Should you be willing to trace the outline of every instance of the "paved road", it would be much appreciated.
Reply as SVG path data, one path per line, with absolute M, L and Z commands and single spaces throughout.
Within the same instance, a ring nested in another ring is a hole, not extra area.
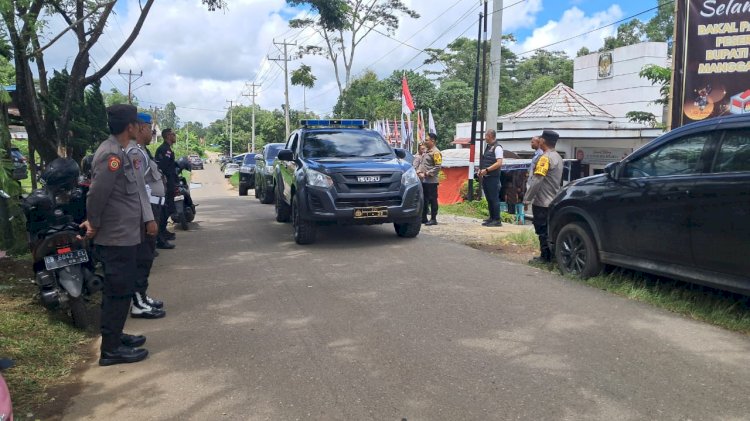
M 152 277 L 152 294 L 167 301 L 168 318 L 154 321 L 128 320 L 128 331 L 148 334 L 149 359 L 139 364 L 101 368 L 93 362 L 84 375 L 85 386 L 64 415 L 69 420 L 197 419 L 226 420 L 474 420 L 507 419 L 552 420 L 618 419 L 701 420 L 750 418 L 750 339 L 633 302 L 460 245 L 424 235 L 414 240 L 397 239 L 391 226 L 324 229 L 316 245 L 301 247 L 292 242 L 290 226 L 273 222 L 273 207 L 227 191 L 219 171 L 212 165 L 194 177 L 205 185 L 194 194 L 200 204 L 195 227 L 189 232 L 178 232 L 177 250 L 161 252 Z

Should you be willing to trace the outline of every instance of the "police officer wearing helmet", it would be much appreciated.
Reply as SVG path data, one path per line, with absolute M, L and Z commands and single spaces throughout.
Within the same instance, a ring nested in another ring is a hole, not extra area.
M 524 205 L 532 204 L 533 222 L 535 231 L 539 238 L 540 248 L 540 256 L 534 258 L 531 262 L 548 263 L 552 261 L 552 255 L 548 240 L 548 228 L 547 224 L 549 205 L 560 190 L 563 172 L 563 161 L 560 155 L 556 152 L 555 147 L 559 137 L 557 132 L 549 130 L 544 130 L 541 136 L 542 141 L 539 145 L 543 152 L 535 165 L 534 172 L 524 199 Z
M 155 216 L 160 214 L 165 194 L 165 189 L 161 174 L 156 164 L 151 158 L 147 147 L 152 138 L 151 115 L 144 113 L 138 113 L 139 130 L 136 136 L 136 141 L 131 143 L 126 152 L 133 162 L 135 167 L 144 177 L 146 191 L 149 198 L 150 205 Z M 139 245 L 136 260 L 136 268 L 137 276 L 135 282 L 135 291 L 131 311 L 131 317 L 153 319 L 164 317 L 166 313 L 163 309 L 163 302 L 147 295 L 148 280 L 155 255 L 156 247 L 156 237 L 146 236 Z
M 86 230 L 86 238 L 93 239 L 96 257 L 102 262 L 105 277 L 102 294 L 101 317 L 101 328 L 102 340 L 99 364 L 103 366 L 141 361 L 147 357 L 149 351 L 140 348 L 146 341 L 146 337 L 127 335 L 123 332 L 135 286 L 137 250 L 145 235 L 155 236 L 158 230 L 146 192 L 144 178 L 125 151 L 138 132 L 137 109 L 133 105 L 119 104 L 107 108 L 108 123 L 111 134 L 98 148 L 93 158 L 91 186 L 87 198 L 87 220 L 80 226 Z
M 157 239 L 157 248 L 175 248 L 168 245 L 166 241 L 175 239 L 175 233 L 170 233 L 167 229 L 167 222 L 169 215 L 173 214 L 175 210 L 174 200 L 177 183 L 175 156 L 171 147 L 176 141 L 176 136 L 171 128 L 165 128 L 161 133 L 164 142 L 156 149 L 155 159 L 159 168 L 166 179 L 166 194 L 164 211 L 159 220 L 159 236 Z

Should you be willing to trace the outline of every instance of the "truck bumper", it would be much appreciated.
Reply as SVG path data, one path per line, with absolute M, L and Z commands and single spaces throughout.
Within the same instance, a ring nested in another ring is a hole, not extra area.
M 413 222 L 416 218 L 421 218 L 423 203 L 423 195 L 421 185 L 417 184 L 402 189 L 398 192 L 372 193 L 340 194 L 333 189 L 325 189 L 306 186 L 297 197 L 301 198 L 300 211 L 304 218 L 309 220 L 347 225 L 367 225 L 387 223 L 398 223 Z

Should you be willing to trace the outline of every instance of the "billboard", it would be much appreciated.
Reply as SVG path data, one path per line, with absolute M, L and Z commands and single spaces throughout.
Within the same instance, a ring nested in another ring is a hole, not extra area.
M 676 12 L 675 29 L 671 126 L 673 128 L 693 122 L 724 115 L 750 113 L 750 0 L 675 0 Z

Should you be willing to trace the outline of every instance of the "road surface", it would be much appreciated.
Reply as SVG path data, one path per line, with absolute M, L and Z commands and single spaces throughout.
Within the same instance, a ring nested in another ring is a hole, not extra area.
M 159 320 L 128 319 L 127 332 L 147 334 L 150 358 L 138 364 L 98 367 L 94 358 L 82 378 L 84 385 L 65 412 L 65 420 L 298 420 L 491 420 L 495 419 L 562 420 L 678 420 L 749 419 L 750 410 L 750 338 L 564 280 L 558 276 L 426 234 L 410 241 L 396 237 L 391 226 L 323 228 L 315 245 L 299 246 L 293 242 L 290 225 L 274 222 L 273 207 L 232 192 L 214 164 L 192 177 L 204 185 L 193 193 L 199 208 L 191 232 L 177 231 L 176 249 L 162 251 L 151 276 L 151 295 L 166 301 L 167 318 Z

